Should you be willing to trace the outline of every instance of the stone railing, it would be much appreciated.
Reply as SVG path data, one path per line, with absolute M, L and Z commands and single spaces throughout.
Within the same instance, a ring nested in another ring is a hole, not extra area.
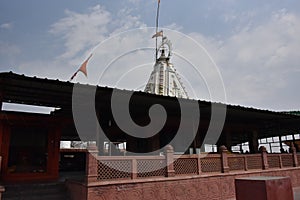
M 292 153 L 280 154 L 268 154 L 265 148 L 261 146 L 259 154 L 232 154 L 228 152 L 225 146 L 220 147 L 220 153 L 216 154 L 179 155 L 175 155 L 172 146 L 168 145 L 165 149 L 164 155 L 160 156 L 98 156 L 98 152 L 96 147 L 90 147 L 89 152 L 86 158 L 86 181 L 89 183 L 93 182 L 106 181 L 131 180 L 151 178 L 159 178 L 181 176 L 191 176 L 226 173 L 233 171 L 265 170 L 275 168 L 298 167 L 298 160 L 300 159 L 300 155 L 296 153 L 295 148 L 291 148 Z

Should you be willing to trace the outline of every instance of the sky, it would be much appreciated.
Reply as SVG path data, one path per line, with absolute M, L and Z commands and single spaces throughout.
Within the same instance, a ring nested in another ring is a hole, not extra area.
M 160 27 L 172 42 L 174 54 L 171 60 L 180 75 L 189 93 L 191 98 L 277 111 L 300 110 L 300 95 L 299 91 L 300 81 L 300 0 L 255 0 L 251 1 L 245 0 L 161 0 L 160 9 Z M 130 90 L 143 90 L 153 68 L 155 40 L 150 38 L 154 32 L 157 0 L 54 0 L 50 1 L 40 0 L 0 0 L 0 72 L 12 71 L 19 74 L 44 78 L 68 81 L 84 60 L 93 52 L 93 56 L 88 65 L 88 78 L 80 73 L 75 77 L 74 82 L 93 84 Z M 218 85 L 221 80 L 225 95 L 221 98 L 211 92 Z

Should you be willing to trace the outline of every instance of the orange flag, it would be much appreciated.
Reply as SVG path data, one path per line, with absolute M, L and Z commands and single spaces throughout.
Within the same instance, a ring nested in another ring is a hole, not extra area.
M 156 33 L 151 37 L 153 38 L 158 37 L 162 37 L 163 35 L 163 31 L 160 31 Z
M 92 54 L 90 54 L 90 56 L 84 61 L 80 67 L 74 74 L 70 79 L 70 81 L 74 79 L 74 78 L 80 70 L 87 78 L 87 65 L 89 60 L 92 56 Z

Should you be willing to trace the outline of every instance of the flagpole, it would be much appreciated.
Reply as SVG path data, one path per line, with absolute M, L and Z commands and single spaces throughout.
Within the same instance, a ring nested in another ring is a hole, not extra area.
M 158 0 L 157 12 L 156 19 L 156 33 L 158 33 L 159 19 L 159 12 L 160 4 L 160 0 Z M 158 52 L 158 40 L 156 36 L 156 55 L 155 60 L 157 60 Z
M 75 77 L 79 71 L 80 70 L 77 70 L 70 79 L 69 81 L 72 81 Z

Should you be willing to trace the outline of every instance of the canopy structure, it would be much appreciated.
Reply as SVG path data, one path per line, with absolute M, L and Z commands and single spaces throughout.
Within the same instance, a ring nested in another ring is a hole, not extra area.
M 42 115 L 40 116 L 62 123 L 62 140 L 72 140 L 79 139 L 73 120 L 72 109 L 72 98 L 74 85 L 82 87 L 88 90 L 96 90 L 95 94 L 97 115 L 100 123 L 105 124 L 104 129 L 113 141 L 126 140 L 127 136 L 118 126 L 114 121 L 111 111 L 111 96 L 113 91 L 117 91 L 124 94 L 129 94 L 133 93 L 130 103 L 130 110 L 132 117 L 137 119 L 138 124 L 144 125 L 149 123 L 148 112 L 150 106 L 156 104 L 160 104 L 167 107 L 168 115 L 173 119 L 170 128 L 165 130 L 171 131 L 175 128 L 180 114 L 176 111 L 178 104 L 178 99 L 174 97 L 162 96 L 141 92 L 136 92 L 111 88 L 88 85 L 83 85 L 55 80 L 43 79 L 35 77 L 29 77 L 10 72 L 8 73 L 0 73 L 0 92 L 1 102 L 52 107 L 58 109 L 49 115 Z M 300 116 L 292 113 L 284 113 L 232 105 L 225 105 L 227 107 L 226 118 L 222 133 L 216 145 L 225 145 L 230 146 L 263 138 L 299 133 L 300 127 Z M 211 107 L 220 105 L 225 106 L 223 104 L 197 100 L 183 99 L 187 102 L 196 102 L 199 106 L 201 114 L 197 134 L 194 145 L 198 147 L 202 144 L 211 116 Z M 1 119 L 5 121 L 5 115 L 19 115 L 16 113 L 1 111 Z M 86 103 L 82 101 L 82 106 Z

